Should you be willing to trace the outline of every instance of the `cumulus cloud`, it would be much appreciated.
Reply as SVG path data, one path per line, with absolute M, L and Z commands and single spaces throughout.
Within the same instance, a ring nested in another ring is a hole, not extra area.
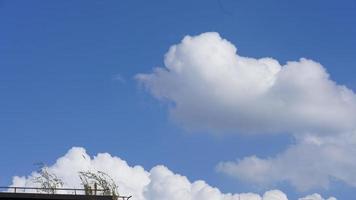
M 137 200 L 144 199 L 143 194 L 143 190 L 150 181 L 149 176 L 149 172 L 145 171 L 142 166 L 129 166 L 127 162 L 117 157 L 113 157 L 107 153 L 99 153 L 93 159 L 89 156 L 84 148 L 74 147 L 67 152 L 63 157 L 58 158 L 54 165 L 50 166 L 48 169 L 49 172 L 54 173 L 64 181 L 64 187 L 75 188 L 82 188 L 80 180 L 78 176 L 78 171 L 97 170 L 104 171 L 112 177 L 115 182 L 119 185 L 119 189 L 122 194 L 121 195 L 127 194 L 134 195 Z M 11 186 L 18 186 L 33 187 L 38 186 L 31 180 L 35 177 L 39 175 L 37 172 L 33 172 L 30 176 L 24 177 L 15 176 Z
M 164 58 L 165 68 L 157 68 L 150 74 L 136 74 L 136 79 L 141 83 L 157 98 L 161 100 L 167 100 L 173 103 L 170 109 L 172 116 L 186 127 L 219 131 L 224 130 L 265 133 L 270 132 L 324 132 L 349 130 L 355 127 L 356 115 L 356 95 L 344 86 L 338 85 L 330 79 L 328 74 L 322 65 L 314 61 L 302 58 L 298 61 L 292 61 L 282 66 L 277 60 L 270 58 L 262 58 L 258 59 L 240 56 L 236 52 L 236 47 L 226 40 L 221 38 L 218 33 L 204 33 L 197 36 L 186 36 L 179 44 L 171 46 Z
M 188 129 L 207 130 L 211 132 L 227 132 L 260 134 L 273 133 L 288 133 L 293 135 L 296 139 L 295 143 L 285 150 L 274 157 L 264 158 L 252 156 L 234 161 L 220 163 L 217 168 L 221 172 L 243 180 L 263 185 L 272 184 L 278 182 L 289 182 L 300 190 L 306 190 L 319 187 L 327 188 L 331 179 L 339 180 L 356 187 L 356 160 L 354 156 L 356 152 L 355 142 L 356 128 L 356 95 L 352 90 L 331 80 L 326 70 L 320 63 L 304 58 L 282 64 L 272 58 L 252 58 L 239 55 L 235 46 L 217 33 L 204 33 L 197 36 L 186 36 L 179 44 L 171 46 L 164 59 L 164 67 L 154 69 L 152 73 L 136 75 L 136 79 L 157 99 L 169 102 L 171 117 Z
M 133 195 L 133 200 L 180 200 L 184 199 L 193 200 L 279 200 L 287 200 L 287 196 L 282 192 L 278 190 L 267 191 L 262 197 L 258 194 L 250 193 L 235 194 L 227 193 L 223 193 L 218 189 L 209 185 L 201 180 L 191 182 L 184 176 L 174 173 L 164 166 L 160 165 L 153 167 L 150 171 L 146 171 L 142 166 L 129 166 L 127 162 L 117 157 L 112 156 L 107 153 L 100 153 L 92 158 L 86 153 L 85 149 L 77 147 L 73 147 L 64 156 L 57 159 L 56 163 L 48 168 L 49 172 L 53 172 L 64 181 L 64 187 L 81 188 L 80 181 L 78 177 L 78 172 L 85 170 L 99 170 L 108 173 L 119 186 L 119 191 L 121 195 Z M 32 178 L 38 176 L 37 172 L 33 172 L 30 176 L 15 176 L 11 186 L 37 186 L 32 182 Z

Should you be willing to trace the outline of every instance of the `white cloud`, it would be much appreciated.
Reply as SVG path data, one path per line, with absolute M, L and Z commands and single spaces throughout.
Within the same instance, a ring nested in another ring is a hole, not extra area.
M 216 33 L 204 33 L 197 36 L 187 36 L 178 44 L 171 47 L 165 56 L 163 68 L 156 68 L 151 74 L 139 74 L 135 77 L 157 99 L 170 102 L 170 113 L 174 119 L 188 129 L 200 129 L 215 132 L 228 132 L 264 134 L 269 133 L 290 133 L 296 138 L 296 142 L 287 149 L 274 157 L 262 158 L 251 156 L 231 162 L 222 162 L 217 166 L 218 170 L 239 179 L 262 185 L 267 185 L 282 182 L 289 182 L 300 190 L 306 190 L 314 188 L 328 188 L 331 179 L 335 179 L 356 187 L 356 141 L 356 96 L 353 91 L 332 81 L 322 65 L 314 61 L 303 58 L 298 61 L 291 61 L 282 66 L 277 60 L 270 58 L 262 58 L 258 59 L 241 56 L 236 53 L 236 47 Z
M 90 170 L 94 169 L 106 172 L 112 177 L 119 186 L 119 191 L 125 194 L 133 194 L 137 200 L 143 199 L 143 190 L 150 181 L 149 178 L 149 172 L 145 171 L 141 166 L 130 166 L 123 160 L 117 157 L 113 157 L 107 153 L 100 153 L 92 159 L 90 157 L 83 148 L 74 147 L 67 152 L 64 156 L 59 158 L 54 165 L 49 167 L 49 171 L 54 173 L 64 180 L 65 186 L 63 187 L 76 188 L 82 188 L 78 173 L 80 171 Z M 12 186 L 24 186 L 28 187 L 35 186 L 37 185 L 31 181 L 32 177 L 38 176 L 37 172 L 33 172 L 29 177 L 22 177 L 14 176 Z
M 255 156 L 247 157 L 236 161 L 222 162 L 217 166 L 217 170 L 226 174 L 254 184 L 271 185 L 278 183 L 288 182 L 299 190 L 304 191 L 315 188 L 328 188 L 331 180 L 337 180 L 345 182 L 352 186 L 356 187 L 356 145 L 355 134 L 346 134 L 338 137 L 328 137 L 306 136 L 301 139 L 295 145 L 291 145 L 287 150 L 274 157 L 262 159 Z
M 221 38 L 218 33 L 204 33 L 197 36 L 185 36 L 181 43 L 172 46 L 164 57 L 165 68 L 155 68 L 152 74 L 136 74 L 136 79 L 146 87 L 156 98 L 172 102 L 171 113 L 174 118 L 188 128 L 218 131 L 233 131 L 265 133 L 270 132 L 290 132 L 294 133 L 307 132 L 316 132 L 320 133 L 345 131 L 355 127 L 356 117 L 356 95 L 344 86 L 338 85 L 330 79 L 328 74 L 321 64 L 314 61 L 302 58 L 298 61 L 289 62 L 285 65 L 281 65 L 277 60 L 270 58 L 262 58 L 258 59 L 245 57 L 236 54 L 236 47 L 226 40 Z
M 276 200 L 287 200 L 287 196 L 282 192 L 278 190 L 267 191 L 262 197 L 258 194 L 250 193 L 235 194 L 227 193 L 221 193 L 219 189 L 215 188 L 200 180 L 194 182 L 190 182 L 187 177 L 174 173 L 164 166 L 159 165 L 154 167 L 149 171 L 144 170 L 141 166 L 130 166 L 123 160 L 117 157 L 113 157 L 107 153 L 101 153 L 92 158 L 89 156 L 83 148 L 74 147 L 65 155 L 57 160 L 55 164 L 49 167 L 48 170 L 57 174 L 65 183 L 64 187 L 68 187 L 81 188 L 80 181 L 78 177 L 78 171 L 94 169 L 103 171 L 109 174 L 119 186 L 120 195 L 133 195 L 133 200 L 180 200 L 184 199 L 191 200 Z M 34 171 L 30 176 L 24 177 L 14 176 L 12 186 L 37 186 L 31 181 L 33 177 L 39 175 Z

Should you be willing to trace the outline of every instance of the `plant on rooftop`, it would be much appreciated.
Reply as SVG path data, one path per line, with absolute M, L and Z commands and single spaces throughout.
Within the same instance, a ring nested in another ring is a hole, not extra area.
M 100 171 L 80 171 L 79 173 L 79 177 L 83 186 L 84 186 L 85 194 L 88 195 L 96 195 L 98 190 L 102 191 L 103 196 L 104 195 L 111 195 L 115 198 L 119 195 L 118 191 L 118 187 L 114 181 L 109 175 L 104 172 Z
M 64 183 L 63 182 L 56 174 L 49 171 L 47 165 L 46 165 L 42 163 L 37 165 L 40 167 L 38 168 L 37 172 L 39 175 L 34 177 L 32 180 L 33 183 L 38 184 L 39 184 L 40 189 L 38 189 L 39 192 L 43 192 L 47 193 L 54 194 L 56 193 L 56 189 L 63 187 Z

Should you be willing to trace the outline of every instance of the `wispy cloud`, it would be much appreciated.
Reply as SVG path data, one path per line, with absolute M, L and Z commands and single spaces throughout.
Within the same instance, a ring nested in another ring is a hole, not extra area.
M 126 79 L 120 74 L 115 74 L 112 79 L 116 81 L 118 81 L 122 83 L 126 83 Z

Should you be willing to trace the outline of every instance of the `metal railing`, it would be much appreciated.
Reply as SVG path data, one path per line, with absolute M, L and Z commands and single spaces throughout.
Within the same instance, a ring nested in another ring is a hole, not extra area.
M 100 189 L 94 189 L 90 191 L 92 193 L 88 194 L 87 193 L 88 190 L 83 189 L 71 188 L 47 188 L 27 187 L 1 187 L 0 185 L 0 193 L 5 193 L 3 192 L 10 193 L 19 193 L 40 194 L 47 194 L 54 195 L 58 194 L 71 195 L 78 195 L 99 196 L 106 196 L 105 192 L 109 191 L 108 190 Z M 118 200 L 119 199 L 125 200 L 129 200 L 132 196 L 122 196 L 118 195 L 120 196 L 116 196 Z M 59 192 L 64 192 L 62 193 L 57 193 Z

